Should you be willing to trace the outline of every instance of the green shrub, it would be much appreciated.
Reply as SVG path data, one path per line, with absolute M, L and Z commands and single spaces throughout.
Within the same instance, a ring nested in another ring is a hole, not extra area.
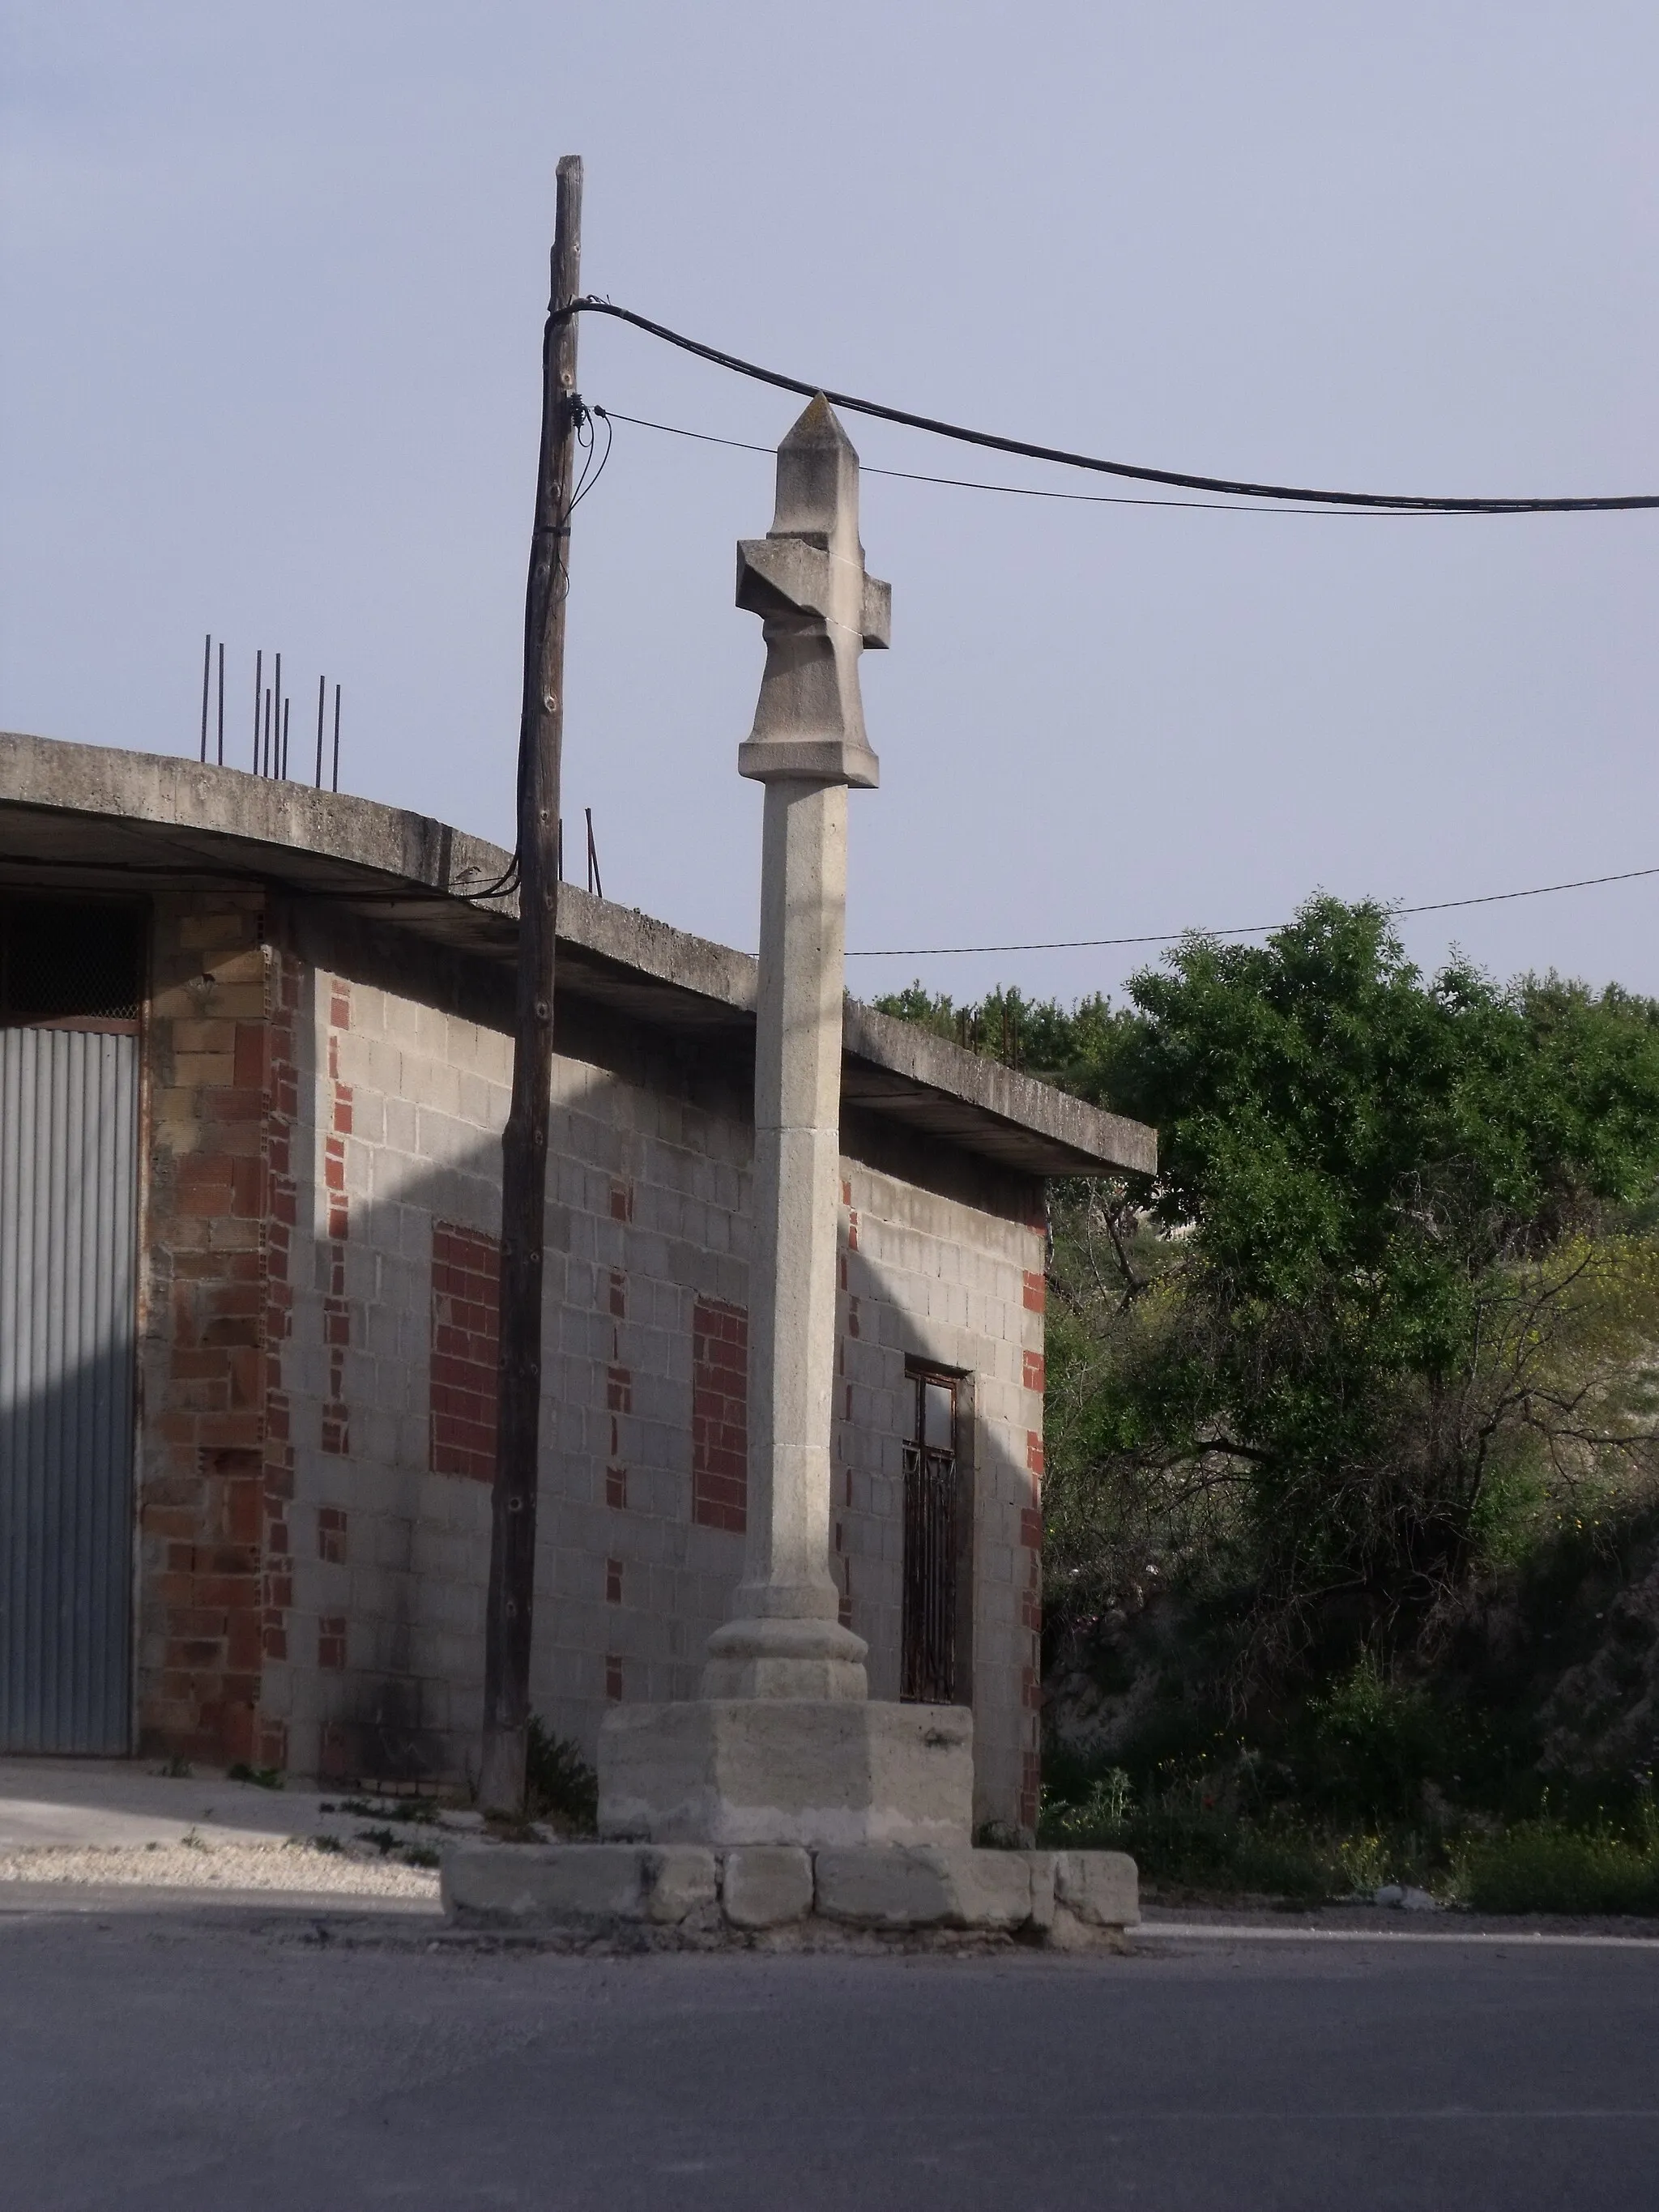
M 1495 1912 L 1555 1912 L 1574 1914 L 1659 1914 L 1659 1832 L 1630 1836 L 1609 1830 L 1573 1831 L 1541 1820 L 1521 1824 L 1501 1836 L 1471 1846 L 1460 1858 L 1458 1883 L 1466 1901 L 1475 1910 Z
M 1209 1796 L 1201 1783 L 1182 1784 L 1137 1805 L 1127 1773 L 1115 1768 L 1102 1775 L 1086 1796 L 1069 1805 L 1045 1804 L 1039 1839 L 1052 1849 L 1116 1849 L 1131 1853 L 1149 1885 L 1175 1893 L 1263 1895 L 1304 1902 L 1322 1899 L 1346 1887 L 1330 1854 L 1308 1832 L 1287 1823 L 1246 1819 Z
M 1424 1783 L 1445 1771 L 1449 1765 L 1444 1725 L 1421 1688 L 1402 1686 L 1386 1677 L 1373 1655 L 1365 1652 L 1351 1668 L 1305 1705 L 1301 1727 L 1302 1751 L 1299 1797 L 1339 1814 L 1381 1819 L 1408 1817 L 1420 1806 Z

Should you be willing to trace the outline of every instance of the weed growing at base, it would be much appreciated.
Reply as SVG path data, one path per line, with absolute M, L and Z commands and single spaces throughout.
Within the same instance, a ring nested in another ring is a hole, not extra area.
M 597 1833 L 598 1775 L 574 1743 L 553 1735 L 538 1717 L 531 1717 L 527 1734 L 526 1810 L 530 1820 L 550 1820 L 574 1835 Z
M 1578 1915 L 1659 1915 L 1659 1814 L 1650 1794 L 1625 1822 L 1578 1823 L 1547 1813 L 1506 1827 L 1449 1822 L 1352 1826 L 1313 1824 L 1284 1806 L 1250 1814 L 1224 1802 L 1200 1778 L 1173 1781 L 1139 1800 L 1127 1771 L 1109 1767 L 1070 1800 L 1045 1794 L 1038 1838 L 1051 1848 L 1124 1850 L 1134 1856 L 1147 1888 L 1176 1901 L 1261 1896 L 1294 1904 L 1367 1899 L 1388 1884 L 1425 1888 L 1441 1903 L 1488 1912 L 1553 1912 Z

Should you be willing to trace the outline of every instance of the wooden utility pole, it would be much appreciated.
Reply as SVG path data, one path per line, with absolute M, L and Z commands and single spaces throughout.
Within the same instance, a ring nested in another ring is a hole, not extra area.
M 479 1798 L 484 1808 L 519 1813 L 524 1807 L 535 1559 L 543 1326 L 544 1215 L 552 1059 L 564 652 L 569 572 L 569 514 L 580 410 L 576 390 L 577 317 L 566 312 L 580 293 L 580 157 L 567 155 L 558 162 L 550 311 L 544 339 L 542 423 L 533 534 L 527 586 L 518 799 L 520 925 L 513 1091 L 503 1146 L 497 1438 L 486 1625 L 484 1717 Z

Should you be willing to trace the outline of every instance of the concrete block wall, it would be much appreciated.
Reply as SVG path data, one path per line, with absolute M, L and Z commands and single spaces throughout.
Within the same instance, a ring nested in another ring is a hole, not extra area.
M 490 1325 L 468 1290 L 499 1231 L 500 1147 L 512 1066 L 507 1037 L 362 973 L 343 975 L 271 943 L 256 904 L 207 901 L 159 923 L 153 1035 L 152 1321 L 146 1336 L 143 1692 L 153 1742 L 342 1778 L 459 1778 L 476 1763 L 489 1528 L 489 1451 L 472 1430 Z M 724 1616 L 744 1547 L 732 1486 L 733 1347 L 746 1330 L 750 1128 L 738 1113 L 569 1054 L 556 1063 L 547 1232 L 545 1401 L 532 1702 L 550 1727 L 592 1753 L 605 1704 L 694 1696 L 707 1636 Z M 1040 1464 L 1042 1229 L 845 1160 L 834 1532 L 847 1618 L 872 1646 L 872 1695 L 898 1694 L 904 1361 L 920 1358 L 971 1377 L 975 1595 L 972 1630 L 981 1818 L 1028 1819 L 1035 1790 L 1036 1468 Z M 453 1404 L 457 1358 L 473 1363 L 463 1430 L 434 1420 Z
M 694 1414 L 698 1312 L 738 1320 L 746 1310 L 750 1131 L 726 1115 L 564 1058 L 556 1065 L 549 1222 L 550 1384 L 544 1420 L 556 1444 L 544 1468 L 538 1538 L 538 1616 L 532 1694 L 550 1725 L 592 1753 L 606 1702 L 669 1700 L 696 1695 L 706 1638 L 722 1618 L 741 1566 L 743 1538 L 720 1492 L 696 1484 Z
M 294 1460 L 291 1600 L 284 1657 L 267 1665 L 264 1700 L 287 1730 L 289 1761 L 297 1771 L 395 1780 L 464 1774 L 478 1722 L 489 1516 L 484 1455 L 462 1459 L 434 1445 L 434 1230 L 442 1267 L 448 1231 L 493 1240 L 499 1231 L 499 1144 L 510 1080 L 510 1044 L 496 1032 L 363 981 L 313 969 L 306 1056 L 312 1072 L 301 1152 L 308 1164 L 299 1206 L 309 1235 L 309 1266 L 295 1270 L 292 1331 L 283 1354 Z
M 319 972 L 312 994 L 309 1208 L 314 1262 L 309 1279 L 296 1281 L 284 1373 L 294 1449 L 293 1573 L 286 1655 L 268 1665 L 264 1694 L 298 1771 L 396 1778 L 464 1773 L 476 1757 L 490 1516 L 483 1456 L 444 1449 L 434 1421 L 434 1335 L 450 1322 L 433 1267 L 447 1267 L 459 1233 L 493 1240 L 499 1229 L 500 1138 L 508 1101 L 510 1042 L 498 1033 L 367 984 Z M 699 1297 L 743 1305 L 747 1132 L 718 1117 L 565 1058 L 556 1065 L 547 1233 L 543 1483 L 538 1513 L 535 1705 L 551 1727 L 592 1748 L 605 1701 L 693 1694 L 704 1637 L 720 1620 L 741 1557 L 741 1535 L 693 1522 L 691 1407 L 693 1317 Z M 331 1187 L 331 1149 L 338 1147 L 343 1189 Z M 441 1346 L 437 1389 L 449 1388 Z
M 972 1504 L 972 1618 L 958 1626 L 975 1712 L 975 1820 L 1034 1827 L 1038 1781 L 1044 1226 L 1040 1219 L 1014 1220 L 848 1160 L 843 1164 L 832 1539 L 846 1620 L 869 1643 L 871 1696 L 899 1696 L 902 1582 L 902 1450 L 909 1416 L 908 1362 L 959 1376 L 957 1454 Z

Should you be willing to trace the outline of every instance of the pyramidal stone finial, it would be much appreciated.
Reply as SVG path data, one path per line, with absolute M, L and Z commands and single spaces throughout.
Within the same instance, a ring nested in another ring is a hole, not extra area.
M 879 767 L 866 734 L 858 669 L 860 650 L 887 647 L 890 630 L 890 586 L 867 575 L 859 532 L 859 462 L 856 452 L 828 402 L 821 393 L 814 398 L 778 447 L 775 517 L 767 538 L 738 543 L 737 603 L 763 617 L 767 658 L 753 728 L 739 751 L 739 774 L 764 781 L 778 776 L 806 777 L 872 788 L 878 782 Z

